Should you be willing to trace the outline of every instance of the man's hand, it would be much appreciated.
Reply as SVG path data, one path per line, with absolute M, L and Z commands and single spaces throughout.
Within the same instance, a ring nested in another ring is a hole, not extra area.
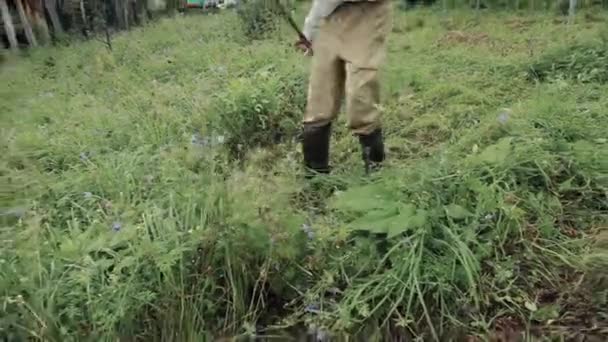
M 305 56 L 312 56 L 313 54 L 312 43 L 307 39 L 303 37 L 302 36 L 295 44 L 296 48 L 304 53 Z

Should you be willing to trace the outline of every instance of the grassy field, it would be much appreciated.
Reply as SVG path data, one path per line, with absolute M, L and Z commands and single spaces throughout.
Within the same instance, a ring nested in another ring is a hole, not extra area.
M 39 340 L 52 341 L 202 341 L 227 336 L 287 339 L 309 335 L 332 340 L 394 340 L 405 339 L 482 341 L 491 338 L 511 340 L 520 335 L 550 338 L 594 338 L 605 341 L 608 331 L 608 13 L 582 12 L 572 26 L 552 14 L 448 12 L 422 10 L 396 13 L 388 62 L 383 72 L 383 107 L 389 162 L 380 173 L 364 178 L 358 143 L 340 121 L 331 146 L 333 174 L 309 184 L 303 181 L 297 133 L 306 98 L 308 60 L 292 50 L 293 35 L 286 26 L 262 40 L 247 41 L 233 12 L 210 16 L 189 15 L 165 19 L 114 37 L 112 52 L 97 40 L 29 51 L 26 57 L 8 59 L 0 68 L 1 161 L 0 236 L 0 338 L 7 341 Z

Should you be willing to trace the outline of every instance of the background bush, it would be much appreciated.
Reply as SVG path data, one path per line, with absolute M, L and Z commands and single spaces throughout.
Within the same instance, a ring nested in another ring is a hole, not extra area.
M 567 79 L 576 80 L 582 82 L 595 82 L 604 83 L 608 82 L 608 40 L 596 42 L 588 45 L 577 45 L 549 53 L 541 57 L 539 61 L 530 67 L 529 74 L 531 78 L 542 81 L 549 79 Z
M 282 15 L 277 5 L 277 0 L 248 0 L 242 2 L 237 10 L 238 15 L 241 23 L 242 28 L 246 37 L 250 39 L 258 39 L 267 37 L 272 33 L 276 31 L 283 20 Z M 284 0 L 282 3 L 286 8 L 290 8 Z
M 306 99 L 305 75 L 295 69 L 286 71 L 275 67 L 268 67 L 254 72 L 250 75 L 237 78 L 230 81 L 222 92 L 214 96 L 213 109 L 214 117 L 213 124 L 216 129 L 225 133 L 227 145 L 232 152 L 238 155 L 256 147 L 267 147 L 280 142 L 296 138 L 299 131 Z

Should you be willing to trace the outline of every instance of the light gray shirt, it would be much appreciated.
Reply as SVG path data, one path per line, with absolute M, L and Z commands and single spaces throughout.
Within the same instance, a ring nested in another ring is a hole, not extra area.
M 305 20 L 303 32 L 308 39 L 312 41 L 315 39 L 318 32 L 321 20 L 326 17 L 333 13 L 337 7 L 343 3 L 348 2 L 371 1 L 369 0 L 314 0 L 313 4 Z

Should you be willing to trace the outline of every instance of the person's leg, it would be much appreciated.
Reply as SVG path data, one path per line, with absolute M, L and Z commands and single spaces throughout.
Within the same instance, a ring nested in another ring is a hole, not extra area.
M 349 127 L 354 134 L 359 137 L 363 152 L 363 156 L 366 166 L 374 166 L 383 162 L 385 158 L 384 146 L 380 118 L 380 111 L 378 107 L 380 103 L 380 83 L 378 77 L 378 70 L 385 57 L 386 41 L 391 25 L 391 5 L 389 0 L 381 0 L 383 1 L 354 3 L 337 14 L 342 17 L 343 46 L 341 50 L 342 56 L 347 62 L 346 98 Z
M 380 113 L 378 106 L 380 99 L 380 84 L 378 78 L 378 70 L 371 68 L 359 68 L 352 65 L 347 66 L 347 107 L 349 127 L 354 134 L 358 137 L 362 148 L 363 158 L 368 168 L 376 166 L 383 162 L 385 158 L 384 146 L 380 120 Z
M 335 46 L 332 41 L 334 37 L 331 22 L 321 28 L 318 40 L 314 45 L 314 51 L 311 75 L 309 82 L 307 105 L 303 122 L 303 138 L 302 145 L 305 167 L 310 171 L 318 173 L 329 173 L 329 150 L 331 130 L 331 125 L 338 113 L 344 92 L 345 76 L 345 67 L 344 63 L 335 52 Z
M 380 127 L 380 112 L 378 106 L 380 99 L 380 83 L 378 79 L 378 70 L 371 68 L 361 68 L 349 63 L 346 68 L 347 72 L 346 83 L 346 102 L 348 117 L 348 125 L 353 134 L 358 135 L 366 135 L 370 134 L 375 130 Z

